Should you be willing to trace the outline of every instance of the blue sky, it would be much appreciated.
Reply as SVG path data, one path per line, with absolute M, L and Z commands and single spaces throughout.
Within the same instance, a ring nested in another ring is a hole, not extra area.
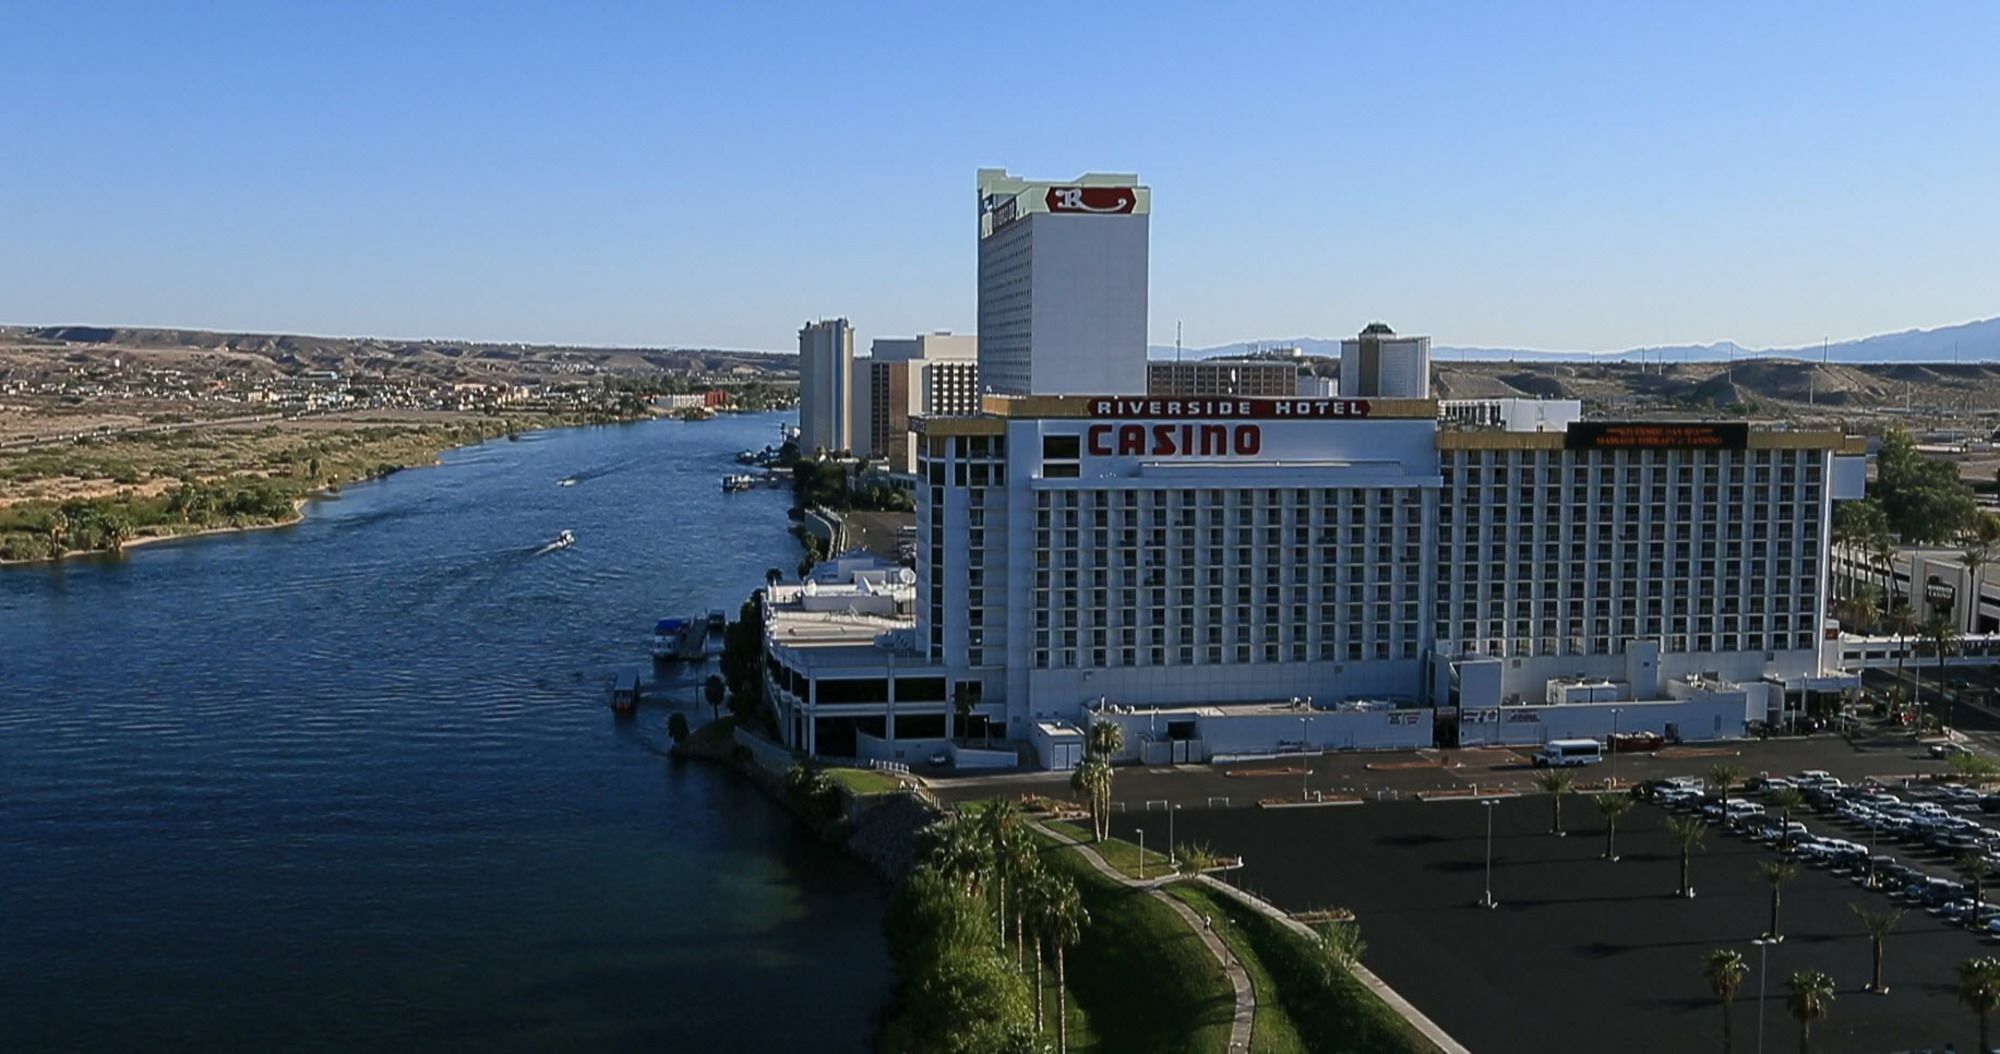
M 1719 340 L 1781 346 L 2000 314 L 2000 5 L 1812 3 L 1117 4 L 517 4 L 30 4 L 10 11 L 0 81 L 0 320 L 628 344 L 789 348 L 804 318 L 845 313 L 865 337 L 975 325 L 973 170 L 986 164 L 1045 179 L 1091 170 L 1137 171 L 1152 188 L 1152 338 L 1169 344 L 1180 320 L 1189 346 L 1296 335 L 1343 335 L 1376 318 L 1445 343 L 1588 349 Z

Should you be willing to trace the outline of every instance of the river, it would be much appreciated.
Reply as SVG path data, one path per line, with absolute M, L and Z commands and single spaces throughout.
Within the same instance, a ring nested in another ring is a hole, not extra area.
M 643 669 L 653 619 L 736 606 L 772 565 L 794 571 L 783 491 L 719 492 L 733 452 L 776 440 L 779 415 L 752 415 L 692 424 L 671 421 L 537 433 L 446 453 L 441 467 L 402 472 L 312 504 L 298 527 L 138 547 L 125 556 L 0 570 L 0 1047 L 9 1050 L 860 1050 L 892 982 L 880 927 L 885 893 L 856 863 L 810 839 L 756 791 L 721 769 L 664 758 L 666 709 L 654 705 L 621 722 L 605 706 L 612 678 Z M 576 532 L 573 549 L 537 553 L 562 528 Z

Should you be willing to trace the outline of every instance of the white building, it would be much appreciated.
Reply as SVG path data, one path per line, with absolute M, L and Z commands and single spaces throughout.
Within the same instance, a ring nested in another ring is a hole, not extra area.
M 1378 322 L 1369 324 L 1356 338 L 1347 338 L 1342 341 L 1340 372 L 1340 394 L 1346 398 L 1428 398 L 1430 394 L 1430 339 L 1426 336 L 1398 337 L 1388 325 Z
M 884 338 L 873 341 L 870 357 L 859 364 L 857 376 L 863 379 L 853 405 L 857 418 L 852 430 L 858 451 L 868 457 L 888 459 L 892 472 L 908 473 L 915 463 L 914 437 L 910 430 L 910 419 L 919 416 L 958 416 L 978 413 L 980 405 L 977 362 L 978 337 L 939 332 L 908 338 Z
M 1024 180 L 997 169 L 979 170 L 979 376 L 984 391 L 1007 394 L 1145 393 L 1146 387 L 1149 191 L 1133 174 L 1087 174 L 1062 184 Z
M 1741 735 L 1747 721 L 1778 719 L 1809 693 L 1851 687 L 1825 607 L 1832 500 L 1861 496 L 1861 443 L 1835 433 L 1760 430 L 1743 423 L 1573 422 L 1560 432 L 1441 427 L 1431 400 L 1265 400 L 1244 398 L 990 397 L 981 417 L 919 419 L 917 566 L 911 619 L 888 645 L 902 676 L 942 679 L 946 698 L 967 698 L 978 723 L 1003 738 L 1039 742 L 1032 729 L 1115 719 L 1127 725 L 1130 757 L 1198 760 L 1298 746 L 1361 747 L 1543 742 L 1551 738 L 1648 730 L 1701 739 Z M 827 672 L 794 650 L 775 676 L 810 681 Z M 889 700 L 853 701 L 874 726 Z M 794 745 L 851 731 L 811 728 Z
M 1155 361 L 1147 363 L 1147 394 L 1161 396 L 1238 395 L 1256 397 L 1291 397 L 1299 394 L 1300 376 L 1297 362 L 1265 358 L 1254 358 L 1177 361 Z
M 799 331 L 800 423 L 800 447 L 806 454 L 820 448 L 830 452 L 851 450 L 854 445 L 852 404 L 855 388 L 854 365 L 854 332 L 845 317 L 808 323 Z

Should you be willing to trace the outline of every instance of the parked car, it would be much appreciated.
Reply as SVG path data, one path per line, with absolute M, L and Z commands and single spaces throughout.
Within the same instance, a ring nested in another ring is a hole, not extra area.
M 1951 741 L 1941 741 L 1929 744 L 1928 751 L 1930 756 L 1934 758 L 1948 758 L 1955 754 L 1962 753 L 1970 753 L 1969 749 L 1961 744 Z

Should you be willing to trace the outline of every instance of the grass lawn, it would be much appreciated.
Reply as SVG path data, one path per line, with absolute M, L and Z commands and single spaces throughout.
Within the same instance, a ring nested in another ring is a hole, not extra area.
M 1149 847 L 1144 851 L 1144 874 L 1140 870 L 1140 849 L 1135 843 L 1113 838 L 1100 843 L 1091 843 L 1091 833 L 1087 827 L 1065 822 L 1049 822 L 1044 825 L 1091 845 L 1114 869 L 1132 877 L 1158 878 L 1172 869 L 1172 860 L 1165 854 Z
M 1166 891 L 1214 921 L 1214 928 L 1249 973 L 1258 1004 L 1252 1042 L 1252 1054 L 1319 1054 L 1323 1052 L 1432 1052 L 1436 1049 L 1348 973 L 1338 974 L 1329 987 L 1314 950 L 1298 935 L 1228 896 L 1190 882 L 1171 885 Z
M 901 785 L 894 777 L 871 770 L 847 768 L 829 768 L 824 770 L 831 780 L 855 795 L 865 795 L 891 792 L 900 789 Z
M 1197 936 L 1171 908 L 1141 892 L 1128 889 L 1097 873 L 1074 849 L 1045 844 L 1043 859 L 1047 867 L 1072 878 L 1090 918 L 1079 945 L 1069 950 L 1067 973 L 1072 1004 L 1086 1016 L 1092 1036 L 1072 1036 L 1071 1050 L 1111 1054 L 1185 1051 L 1209 1054 L 1226 1049 L 1234 1003 L 1232 991 L 1219 966 Z

